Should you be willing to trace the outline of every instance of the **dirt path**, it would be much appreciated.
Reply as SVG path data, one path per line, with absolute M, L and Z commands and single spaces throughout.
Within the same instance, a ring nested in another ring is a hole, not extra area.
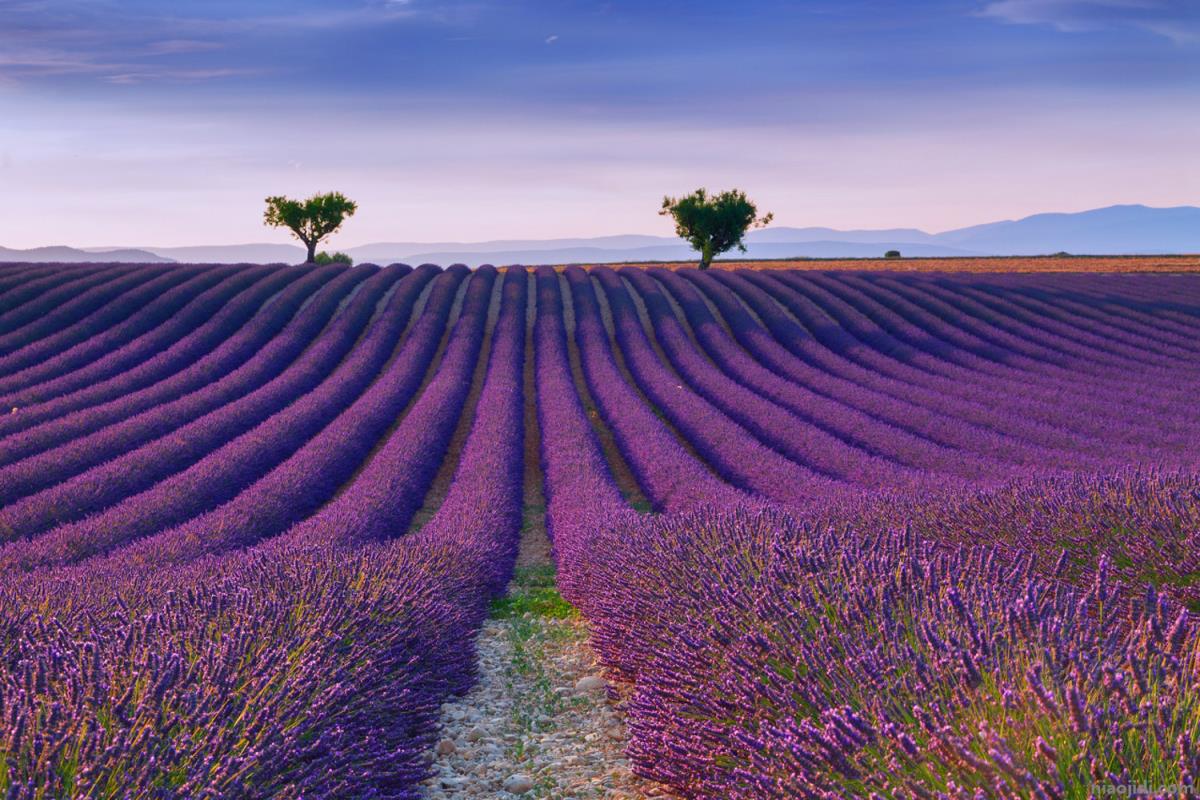
M 458 798 L 544 798 L 548 800 L 631 800 L 650 797 L 671 797 L 670 792 L 633 775 L 624 754 L 626 735 L 619 687 L 610 687 L 588 643 L 586 624 L 555 590 L 544 529 L 535 522 L 524 530 L 518 569 L 507 598 L 497 603 L 478 640 L 479 682 L 469 694 L 443 706 L 443 738 L 438 746 L 433 776 L 426 784 L 428 797 L 438 800 Z

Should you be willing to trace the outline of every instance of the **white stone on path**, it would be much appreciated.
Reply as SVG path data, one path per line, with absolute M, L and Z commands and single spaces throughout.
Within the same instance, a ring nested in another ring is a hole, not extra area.
M 608 685 L 607 680 L 600 676 L 596 675 L 588 675 L 578 680 L 575 685 L 576 692 L 596 692 L 605 690 Z
M 515 774 L 506 779 L 503 785 L 504 790 L 513 794 L 522 794 L 529 791 L 533 788 L 533 781 L 529 776 L 522 774 Z

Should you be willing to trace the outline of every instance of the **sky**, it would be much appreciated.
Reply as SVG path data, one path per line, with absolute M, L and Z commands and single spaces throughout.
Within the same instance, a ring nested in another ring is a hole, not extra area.
M 287 234 L 262 227 L 264 197 L 342 190 L 361 206 L 332 245 L 349 246 L 381 241 L 468 241 L 641 233 L 670 235 L 670 223 L 656 214 L 664 194 L 739 187 L 782 225 L 851 228 L 918 227 L 931 232 L 1045 211 L 1073 211 L 1118 203 L 1200 206 L 1200 0 L 512 0 L 0 0 L 0 246 L 159 246 L 287 241 Z

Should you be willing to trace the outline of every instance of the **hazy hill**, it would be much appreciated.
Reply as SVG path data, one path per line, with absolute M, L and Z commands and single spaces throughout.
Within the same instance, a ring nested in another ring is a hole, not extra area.
M 835 257 L 876 257 L 893 248 L 906 256 L 934 257 L 939 256 L 1031 255 L 1065 251 L 1080 254 L 1115 254 L 1200 252 L 1200 207 L 1158 208 L 1128 205 L 1075 213 L 1041 214 L 1014 221 L 1003 221 L 933 234 L 916 229 L 843 230 L 821 227 L 771 227 L 751 232 L 746 238 L 748 258 Z M 689 260 L 696 256 L 688 245 L 675 237 L 627 235 L 589 238 L 533 240 L 496 240 L 472 243 L 431 243 L 405 242 L 373 243 L 345 250 L 359 262 L 402 262 L 526 264 L 624 261 Z
M 1071 214 L 1049 213 L 1035 215 L 1014 221 L 997 222 L 950 231 L 937 235 L 938 241 L 966 249 L 1000 255 L 1024 255 L 1064 251 L 1080 254 L 1132 254 L 1187 253 L 1200 251 L 1200 208 L 1188 206 L 1169 208 L 1153 208 L 1141 205 L 1122 205 Z
M 845 231 L 823 227 L 790 228 L 774 226 L 753 231 L 748 235 L 747 240 L 757 243 L 845 242 L 850 243 L 890 244 L 895 243 L 934 244 L 938 242 L 937 237 L 917 229 L 849 230 Z
M 465 250 L 426 252 L 380 259 L 356 259 L 360 261 L 372 260 L 381 263 L 400 261 L 416 264 L 429 262 L 438 264 L 463 263 L 474 266 L 484 263 L 501 265 L 515 263 L 531 265 L 537 264 L 671 261 L 693 260 L 697 256 L 686 244 L 664 244 L 650 247 L 615 249 L 579 246 L 547 250 L 537 249 L 476 252 Z M 765 259 L 855 257 L 876 257 L 891 249 L 901 249 L 906 255 L 931 257 L 974 255 L 965 251 L 943 246 L 908 243 L 871 244 L 830 241 L 748 243 L 748 252 L 743 257 Z
M 305 251 L 302 247 L 285 244 L 244 244 L 240 245 L 228 245 L 152 248 L 154 252 L 183 263 L 296 263 L 304 260 Z
M 589 238 L 567 238 L 536 240 L 494 240 L 479 242 L 395 242 L 374 243 L 346 249 L 356 260 L 382 262 L 404 259 L 411 260 L 424 254 L 489 254 L 531 252 L 563 252 L 582 248 L 612 251 L 629 251 L 649 247 L 683 244 L 676 238 L 645 235 L 615 235 Z
M 139 249 L 108 249 L 86 250 L 62 246 L 50 246 L 23 250 L 0 247 L 0 262 L 67 263 L 92 262 L 110 262 L 153 263 L 169 262 L 177 260 L 150 251 Z
M 931 234 L 917 229 L 843 230 L 820 227 L 772 227 L 751 232 L 747 237 L 748 258 L 781 259 L 793 257 L 877 257 L 894 248 L 906 256 L 932 257 L 941 256 L 1040 255 L 1063 251 L 1078 254 L 1151 254 L 1200 252 L 1200 207 L 1153 208 L 1141 205 L 1122 205 L 1075 213 L 1047 213 Z M 378 242 L 344 249 L 358 262 L 462 263 L 526 264 L 680 260 L 696 258 L 689 245 L 674 237 L 639 235 L 616 235 L 588 238 L 490 240 L 479 242 Z M 0 261 L 169 261 L 215 263 L 296 263 L 304 257 L 302 248 L 288 244 L 255 244 L 84 251 L 63 247 L 19 251 L 0 249 Z

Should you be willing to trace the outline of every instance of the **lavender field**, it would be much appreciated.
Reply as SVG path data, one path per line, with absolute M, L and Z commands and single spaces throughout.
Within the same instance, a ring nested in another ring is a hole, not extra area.
M 688 798 L 1095 798 L 1141 788 L 1161 798 L 1200 790 L 1200 275 L 526 268 L 37 264 L 0 267 L 0 798 L 418 798 L 439 737 L 439 708 L 475 681 L 474 637 L 512 577 L 523 530 L 544 514 L 562 595 L 581 612 L 610 676 L 630 687 L 628 752 L 637 772 Z

